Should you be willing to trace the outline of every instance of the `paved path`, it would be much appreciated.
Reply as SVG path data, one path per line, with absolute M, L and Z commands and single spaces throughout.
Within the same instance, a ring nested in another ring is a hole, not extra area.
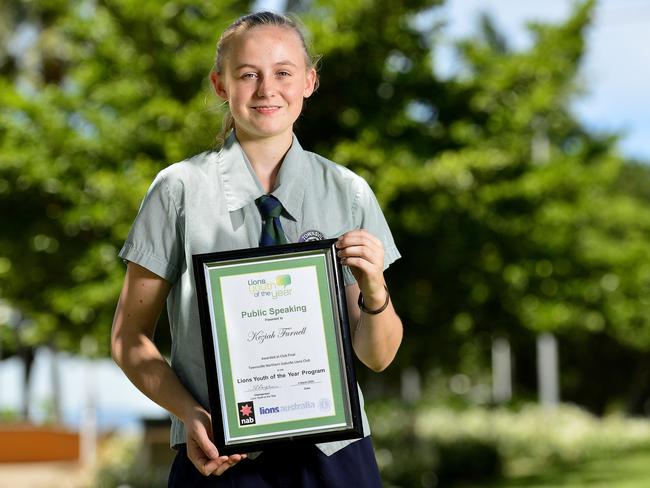
M 77 463 L 69 462 L 48 462 L 44 463 L 14 463 L 4 464 L 0 463 L 0 488 L 88 488 L 92 486 L 92 476 Z

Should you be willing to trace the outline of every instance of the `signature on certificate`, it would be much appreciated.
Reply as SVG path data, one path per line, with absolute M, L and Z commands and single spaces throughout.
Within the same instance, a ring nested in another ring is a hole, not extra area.
M 254 392 L 267 391 L 276 389 L 280 388 L 280 387 L 276 385 L 266 384 L 257 384 L 252 386 L 250 389 L 246 390 L 247 393 Z

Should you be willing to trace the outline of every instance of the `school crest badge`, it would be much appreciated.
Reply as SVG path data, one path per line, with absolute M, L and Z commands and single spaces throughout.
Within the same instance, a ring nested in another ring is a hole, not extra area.
M 308 242 L 315 241 L 324 240 L 324 234 L 316 230 L 308 230 L 300 235 L 299 240 L 299 242 Z

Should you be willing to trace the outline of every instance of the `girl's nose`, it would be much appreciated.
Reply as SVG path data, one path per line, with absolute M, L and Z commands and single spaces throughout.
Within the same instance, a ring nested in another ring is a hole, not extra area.
M 273 93 L 275 89 L 274 83 L 272 77 L 263 76 L 259 78 L 259 82 L 258 86 L 257 95 L 260 97 L 268 97 Z

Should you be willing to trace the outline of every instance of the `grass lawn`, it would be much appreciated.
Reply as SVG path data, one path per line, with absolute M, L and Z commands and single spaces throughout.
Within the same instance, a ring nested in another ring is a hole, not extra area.
M 638 450 L 624 453 L 614 453 L 606 458 L 594 459 L 570 466 L 562 467 L 552 467 L 545 472 L 516 477 L 490 484 L 480 486 L 495 488 L 550 488 L 563 487 L 580 488 L 584 487 L 595 488 L 650 488 L 650 450 Z

